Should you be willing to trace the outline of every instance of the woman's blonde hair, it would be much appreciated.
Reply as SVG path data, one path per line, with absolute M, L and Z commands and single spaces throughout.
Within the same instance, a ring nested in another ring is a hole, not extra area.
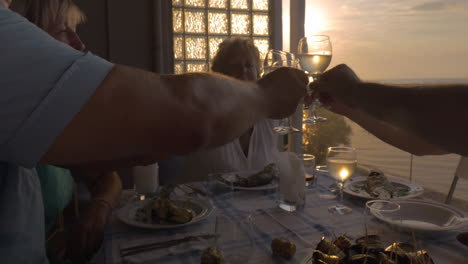
M 212 71 L 221 73 L 226 74 L 227 70 L 225 67 L 228 61 L 234 56 L 241 56 L 242 54 L 232 52 L 239 50 L 246 53 L 254 58 L 256 64 L 255 66 L 258 74 L 261 72 L 261 67 L 259 51 L 250 38 L 233 37 L 225 40 L 219 44 L 217 53 L 216 54 L 212 61 Z
M 39 27 L 45 30 L 48 30 L 52 24 L 63 22 L 70 26 L 75 26 L 85 21 L 85 15 L 72 0 L 15 0 L 10 7 L 12 10 L 20 14 Z

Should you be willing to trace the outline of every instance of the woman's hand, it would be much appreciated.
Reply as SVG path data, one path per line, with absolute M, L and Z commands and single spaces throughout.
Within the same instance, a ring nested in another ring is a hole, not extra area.
M 67 247 L 67 254 L 70 259 L 77 262 L 83 262 L 92 257 L 93 254 L 100 248 L 103 238 L 104 229 L 110 212 L 110 207 L 103 202 L 98 200 L 92 200 L 85 210 L 84 214 L 81 215 L 79 221 L 71 229 L 69 235 Z

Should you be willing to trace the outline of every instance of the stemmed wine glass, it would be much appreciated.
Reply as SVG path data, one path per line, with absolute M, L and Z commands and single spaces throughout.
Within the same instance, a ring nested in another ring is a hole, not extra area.
M 264 75 L 278 68 L 283 67 L 289 67 L 298 68 L 298 61 L 293 54 L 285 51 L 277 50 L 272 49 L 268 51 L 265 57 L 264 64 Z M 295 132 L 300 132 L 300 130 L 292 126 L 291 126 L 289 117 L 281 119 L 279 125 L 273 128 L 274 131 L 279 134 L 284 135 Z
M 332 46 L 329 37 L 325 35 L 314 35 L 310 36 L 304 37 L 299 40 L 297 52 L 298 57 L 301 68 L 306 71 L 312 81 L 314 81 L 318 79 L 320 75 L 330 64 L 332 57 Z M 310 123 L 314 124 L 327 121 L 326 117 L 317 116 L 316 110 L 320 105 L 320 101 L 316 98 L 310 106 L 306 106 L 305 109 L 312 109 L 312 115 L 307 119 L 302 122 L 306 123 Z M 308 88 L 309 94 L 311 92 Z
M 329 208 L 330 212 L 342 215 L 351 213 L 352 209 L 342 204 L 343 200 L 343 189 L 344 183 L 354 172 L 356 168 L 357 164 L 357 156 L 355 148 L 349 147 L 329 147 L 327 153 L 327 158 L 326 156 L 328 172 L 332 177 L 338 181 L 339 195 L 339 203 Z

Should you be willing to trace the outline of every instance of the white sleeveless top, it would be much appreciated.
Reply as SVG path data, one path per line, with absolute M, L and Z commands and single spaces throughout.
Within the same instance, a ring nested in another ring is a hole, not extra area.
M 269 119 L 265 119 L 257 122 L 254 126 L 249 144 L 248 156 L 245 155 L 238 139 L 217 148 L 201 151 L 188 155 L 185 162 L 184 175 L 184 181 L 194 181 L 205 180 L 209 173 L 228 172 L 263 169 L 262 168 L 275 160 L 277 149 L 278 136 L 274 133 L 273 128 L 276 124 L 276 121 Z

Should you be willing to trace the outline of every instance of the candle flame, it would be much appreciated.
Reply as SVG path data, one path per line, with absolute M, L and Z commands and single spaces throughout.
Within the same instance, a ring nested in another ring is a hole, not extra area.
M 342 169 L 339 174 L 340 176 L 343 180 L 347 178 L 349 175 L 349 171 L 346 169 Z

